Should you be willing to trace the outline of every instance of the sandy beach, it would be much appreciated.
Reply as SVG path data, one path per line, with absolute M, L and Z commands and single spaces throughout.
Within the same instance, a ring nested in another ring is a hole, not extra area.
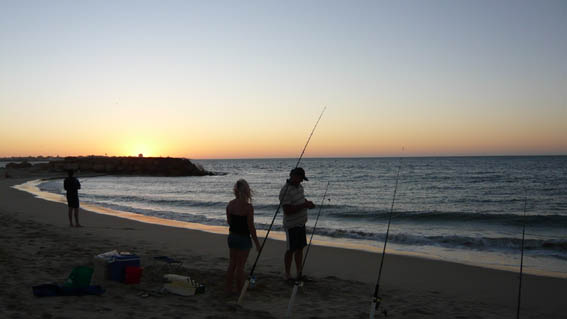
M 282 279 L 284 243 L 276 240 L 268 240 L 256 271 L 257 285 L 248 292 L 242 306 L 236 305 L 237 296 L 225 296 L 223 289 L 228 254 L 226 235 L 146 223 L 81 210 L 81 228 L 68 227 L 66 205 L 34 198 L 31 194 L 11 188 L 34 177 L 0 178 L 0 270 L 3 279 L 0 284 L 0 313 L 2 318 L 262 318 L 280 318 L 284 316 L 292 287 Z M 386 256 L 381 285 L 383 304 L 390 318 L 515 318 L 518 283 L 518 273 L 483 268 L 422 258 L 390 254 Z M 304 274 L 315 280 L 306 283 L 298 295 L 294 310 L 294 318 L 367 318 L 379 260 L 378 254 L 353 249 L 313 246 Z M 37 298 L 33 296 L 31 286 L 47 283 L 62 283 L 75 266 L 93 264 L 93 256 L 113 249 L 135 253 L 141 257 L 145 275 L 139 285 L 128 285 L 110 281 L 96 281 L 107 290 L 102 296 L 62 297 Z M 567 279 L 527 275 L 523 283 L 522 318 L 567 318 Z M 206 292 L 200 295 L 185 297 L 159 293 L 162 284 L 159 279 L 165 271 L 186 275 L 206 285 Z M 168 270 L 152 257 L 164 255 L 181 260 L 184 266 Z M 252 251 L 248 260 L 248 270 L 257 255 Z

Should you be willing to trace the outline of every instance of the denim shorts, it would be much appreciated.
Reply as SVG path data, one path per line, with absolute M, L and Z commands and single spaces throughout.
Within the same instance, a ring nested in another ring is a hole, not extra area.
M 229 248 L 233 249 L 242 250 L 250 250 L 252 247 L 252 242 L 249 236 L 242 235 L 233 233 L 229 233 L 227 240 L 227 241 Z

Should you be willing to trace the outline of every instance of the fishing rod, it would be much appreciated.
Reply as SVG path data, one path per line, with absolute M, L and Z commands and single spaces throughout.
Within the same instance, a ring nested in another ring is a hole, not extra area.
M 393 210 L 396 196 L 399 178 L 401 167 L 402 162 L 400 156 L 400 162 L 398 167 L 395 185 L 389 216 L 383 251 L 380 263 L 377 281 L 375 288 L 373 297 L 370 309 L 370 314 L 369 318 L 374 319 L 375 315 L 375 312 L 379 307 L 382 300 L 379 296 L 379 287 L 383 266 L 384 260 L 386 253 L 386 248 L 389 236 L 389 232 L 392 218 L 393 214 Z M 387 316 L 387 312 L 385 309 L 383 312 L 385 316 Z
M 298 276 L 294 284 L 294 287 L 292 291 L 292 294 L 289 301 L 287 310 L 286 317 L 291 317 L 292 310 L 295 298 L 299 287 L 303 285 L 302 278 L 302 272 L 304 268 L 315 231 L 317 226 L 318 221 L 327 193 L 330 181 L 328 182 L 323 196 L 315 222 L 306 252 L 303 260 L 302 267 L 300 268 Z
M 304 268 L 307 258 L 312 241 L 317 225 L 319 217 L 320 217 L 321 211 L 324 204 L 324 201 L 326 197 L 330 182 L 328 182 L 321 202 L 314 226 L 312 232 L 308 246 L 304 257 L 302 266 L 300 270 L 299 277 L 300 279 Z
M 255 280 L 253 276 L 256 267 L 264 247 L 270 232 L 272 228 L 276 218 L 282 206 L 280 202 L 276 210 L 270 225 L 267 231 L 263 241 L 258 252 L 254 263 L 249 274 L 248 278 L 243 286 L 237 303 L 240 305 L 242 302 L 251 280 Z M 295 166 L 296 169 L 299 165 L 309 143 L 317 127 L 319 122 L 323 115 L 326 109 L 326 105 L 322 111 L 312 130 L 302 151 Z M 286 184 L 283 196 L 285 198 L 288 188 Z
M 517 313 L 516 318 L 519 319 L 520 317 L 521 296 L 522 284 L 523 263 L 524 249 L 525 234 L 526 222 L 526 218 L 527 196 L 527 190 L 524 190 L 525 194 L 524 201 L 523 222 L 522 236 L 521 247 L 521 259 L 519 277 L 518 301 L 517 308 Z

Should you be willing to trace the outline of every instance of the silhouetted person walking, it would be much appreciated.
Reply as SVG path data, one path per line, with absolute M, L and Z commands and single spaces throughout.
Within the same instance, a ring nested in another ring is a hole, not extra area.
M 80 183 L 77 178 L 73 177 L 73 170 L 68 170 L 68 177 L 64 181 L 64 188 L 68 194 L 66 194 L 68 205 L 68 213 L 70 226 L 73 227 L 72 216 L 74 210 L 75 220 L 75 227 L 82 227 L 79 223 L 79 202 L 78 191 L 81 187 Z

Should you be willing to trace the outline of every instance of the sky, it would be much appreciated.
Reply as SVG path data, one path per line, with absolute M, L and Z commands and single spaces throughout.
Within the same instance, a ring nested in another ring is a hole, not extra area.
M 195 158 L 259 158 L 298 157 L 323 108 L 327 107 L 306 152 L 306 157 L 513 155 L 567 155 L 567 1 L 480 0 L 476 1 L 269 1 L 25 1 L 0 0 L 0 157 L 50 155 L 169 156 Z

